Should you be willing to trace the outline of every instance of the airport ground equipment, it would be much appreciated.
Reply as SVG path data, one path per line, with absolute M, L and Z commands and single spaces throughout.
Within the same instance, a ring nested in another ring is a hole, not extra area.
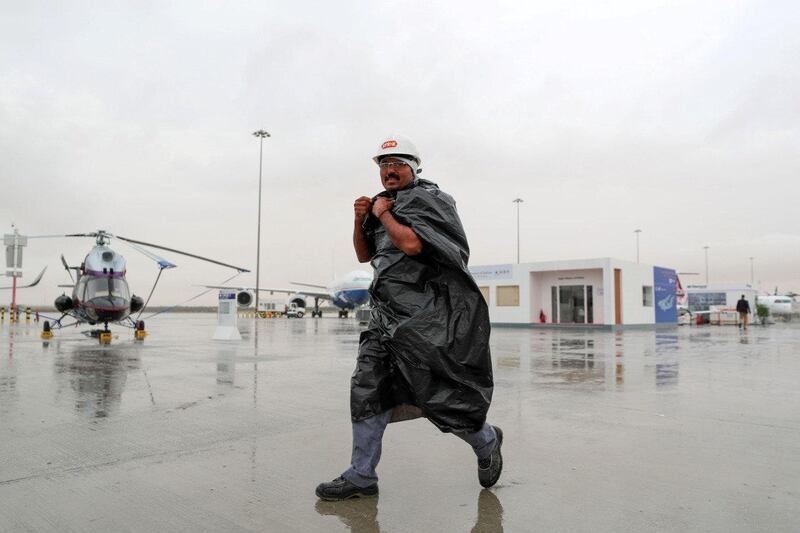
M 285 314 L 287 318 L 303 318 L 304 314 L 304 307 L 298 306 L 296 302 L 291 302 Z M 312 317 L 316 316 L 316 312 L 312 310 Z M 321 317 L 321 311 L 319 315 Z M 314 305 L 317 306 L 317 304 Z
M 94 329 L 83 333 L 93 338 L 97 338 L 101 344 L 109 344 L 113 338 L 107 324 L 113 323 L 133 329 L 135 339 L 142 341 L 147 334 L 141 316 L 153 293 L 164 270 L 177 267 L 176 265 L 158 256 L 146 248 L 163 250 L 233 269 L 239 273 L 250 272 L 246 269 L 194 254 L 116 235 L 101 230 L 90 233 L 39 236 L 30 238 L 76 237 L 95 238 L 95 244 L 79 266 L 69 266 L 62 254 L 61 260 L 73 284 L 64 286 L 72 289 L 71 296 L 64 294 L 55 299 L 55 307 L 62 315 L 57 318 L 46 317 L 42 333 L 43 338 L 52 338 L 52 330 L 83 323 L 94 325 L 102 324 L 104 329 Z M 112 237 L 122 241 L 157 263 L 159 270 L 155 281 L 146 300 L 131 293 L 126 279 L 127 269 L 125 258 L 109 246 Z M 68 317 L 74 320 L 68 324 L 62 322 Z M 137 319 L 132 317 L 138 312 Z
M 42 333 L 41 334 L 41 338 L 47 340 L 52 338 L 53 337 L 53 333 L 52 333 L 49 321 L 45 321 L 43 327 Z
M 144 340 L 147 335 L 147 332 L 145 328 L 145 322 L 142 320 L 137 320 L 135 325 L 134 336 L 135 340 L 139 340 L 140 341 Z

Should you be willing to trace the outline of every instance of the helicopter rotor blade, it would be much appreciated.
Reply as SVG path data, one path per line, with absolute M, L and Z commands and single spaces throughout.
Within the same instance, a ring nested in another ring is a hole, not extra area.
M 178 266 L 173 263 L 136 244 L 135 244 L 126 241 L 126 245 L 137 251 L 142 254 L 156 262 L 158 264 L 160 269 L 176 268 Z
M 62 234 L 42 235 L 28 236 L 29 239 L 52 238 L 77 237 L 96 237 L 98 233 L 84 233 L 82 234 Z
M 61 256 L 61 261 L 65 269 L 68 273 L 74 285 L 75 281 L 72 275 L 71 270 L 71 269 L 65 259 L 64 255 L 62 253 Z
M 240 272 L 250 272 L 248 269 L 228 264 L 205 257 L 175 249 L 157 245 L 124 237 L 117 235 L 112 236 L 116 238 L 131 243 L 167 251 L 190 257 L 222 266 L 236 270 Z

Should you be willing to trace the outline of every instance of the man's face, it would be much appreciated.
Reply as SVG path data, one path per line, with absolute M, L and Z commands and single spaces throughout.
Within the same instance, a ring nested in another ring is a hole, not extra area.
M 403 189 L 409 186 L 414 180 L 414 176 L 412 170 L 408 164 L 404 163 L 398 159 L 393 157 L 384 157 L 380 163 L 380 175 L 383 186 L 388 191 L 395 191 Z

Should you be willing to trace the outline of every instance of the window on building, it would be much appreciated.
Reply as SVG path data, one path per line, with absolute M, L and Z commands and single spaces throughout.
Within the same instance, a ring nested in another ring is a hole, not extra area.
M 479 288 L 482 295 L 488 306 L 490 299 L 490 291 L 488 286 L 480 286 Z
M 643 306 L 648 307 L 653 307 L 653 286 L 643 286 L 642 289 L 643 302 Z
M 519 306 L 519 285 L 515 285 L 511 286 L 496 286 L 496 306 Z

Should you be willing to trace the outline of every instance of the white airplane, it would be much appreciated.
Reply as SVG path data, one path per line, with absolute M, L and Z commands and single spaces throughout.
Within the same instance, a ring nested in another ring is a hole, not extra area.
M 775 316 L 781 316 L 790 317 L 793 311 L 792 308 L 793 298 L 788 295 L 781 295 L 775 294 L 773 295 L 758 295 L 756 298 L 756 303 L 767 306 L 769 310 L 770 315 Z
M 374 276 L 370 273 L 363 271 L 352 271 L 329 287 L 320 285 L 296 282 L 289 282 L 292 284 L 317 290 L 284 288 L 260 287 L 259 292 L 290 294 L 288 304 L 294 304 L 301 308 L 306 308 L 306 298 L 314 298 L 314 307 L 312 311 L 312 317 L 322 316 L 322 312 L 319 306 L 319 300 L 330 300 L 339 310 L 339 318 L 346 318 L 349 311 L 369 302 L 369 296 L 368 290 Z M 206 288 L 237 290 L 237 303 L 240 308 L 248 308 L 253 304 L 255 287 L 210 286 Z M 298 315 L 302 317 L 302 310 Z

